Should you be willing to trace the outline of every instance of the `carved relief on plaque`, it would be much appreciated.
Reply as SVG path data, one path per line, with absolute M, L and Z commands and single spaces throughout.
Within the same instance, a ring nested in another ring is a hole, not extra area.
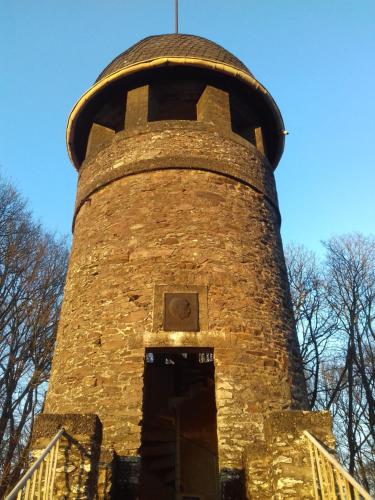
M 198 293 L 164 293 L 164 331 L 199 331 L 199 310 Z
M 207 287 L 200 285 L 155 285 L 154 292 L 153 325 L 153 331 L 178 332 L 199 332 L 208 330 L 207 299 Z

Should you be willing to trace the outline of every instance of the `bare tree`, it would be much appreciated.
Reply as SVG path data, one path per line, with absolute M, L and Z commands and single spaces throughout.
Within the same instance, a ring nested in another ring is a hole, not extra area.
M 58 318 L 67 264 L 67 249 L 64 241 L 59 241 L 51 235 L 44 232 L 39 224 L 35 223 L 24 202 L 13 186 L 0 180 L 0 498 L 9 486 L 17 480 L 27 458 L 27 447 L 34 415 L 40 410 L 44 397 L 46 382 L 48 378 L 54 342 L 54 336 Z
M 289 244 L 286 249 L 286 258 L 288 274 L 296 323 L 299 339 L 308 392 L 308 397 L 310 408 L 315 408 L 318 399 L 320 379 L 324 360 L 329 358 L 330 340 L 335 330 L 335 319 L 331 316 L 325 290 L 325 285 L 322 275 L 322 270 L 316 259 L 315 255 L 301 246 L 296 246 Z
M 355 234 L 333 238 L 324 243 L 326 258 L 322 264 L 318 263 L 315 256 L 301 247 L 289 246 L 287 250 L 287 262 L 297 326 L 308 384 L 311 409 L 330 409 L 334 418 L 334 428 L 341 457 L 351 472 L 370 490 L 375 488 L 375 338 L 374 334 L 375 318 L 375 238 Z
M 375 239 L 357 234 L 330 239 L 324 245 L 327 251 L 326 268 L 327 298 L 333 315 L 337 321 L 335 340 L 342 353 L 342 367 L 336 382 L 331 388 L 331 394 L 326 408 L 343 401 L 343 394 L 345 394 L 344 407 L 346 412 L 345 423 L 348 452 L 348 466 L 351 473 L 358 472 L 358 466 L 361 462 L 361 449 L 374 450 L 375 440 L 375 368 L 374 360 L 375 348 L 374 326 L 375 322 Z

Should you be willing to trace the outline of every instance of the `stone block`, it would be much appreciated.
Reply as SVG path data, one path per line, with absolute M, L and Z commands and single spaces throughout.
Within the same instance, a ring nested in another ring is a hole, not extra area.
M 334 447 L 334 442 L 332 431 L 332 418 L 329 412 L 319 412 L 284 410 L 272 412 L 264 421 L 264 441 L 247 447 L 244 456 L 246 479 L 246 484 L 248 499 L 306 499 L 314 499 L 313 478 L 307 439 L 303 434 L 306 429 L 329 447 Z
M 125 129 L 133 128 L 143 126 L 147 123 L 148 119 L 149 109 L 149 96 L 150 90 L 148 85 L 129 90 L 127 96 L 126 102 L 125 121 Z
M 64 428 L 64 434 L 60 440 L 54 487 L 53 498 L 73 499 L 77 498 L 89 500 L 96 497 L 97 493 L 99 456 L 102 437 L 102 426 L 97 416 L 92 414 L 42 414 L 37 417 L 34 423 L 31 448 L 33 457 L 38 458 L 59 429 Z
M 229 97 L 229 93 L 218 88 L 207 85 L 200 98 L 197 104 L 197 121 L 210 122 L 220 129 L 231 129 L 231 118 Z
M 107 144 L 112 140 L 115 135 L 115 130 L 112 129 L 97 123 L 93 123 L 90 131 L 86 151 L 86 157 L 93 155 L 94 157 L 96 153 L 101 150 L 103 146 Z

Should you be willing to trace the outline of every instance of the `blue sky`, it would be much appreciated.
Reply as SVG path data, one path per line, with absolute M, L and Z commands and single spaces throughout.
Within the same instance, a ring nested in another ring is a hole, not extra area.
M 320 241 L 336 234 L 360 231 L 366 234 L 374 233 L 375 198 L 374 194 L 375 178 L 373 146 L 375 142 L 375 0 L 231 0 L 180 0 L 180 32 L 196 34 L 212 39 L 238 56 L 270 91 L 280 107 L 288 132 L 285 152 L 277 170 L 276 177 L 283 220 L 282 231 L 284 242 L 295 241 L 316 250 L 320 248 Z M 141 38 L 154 34 L 174 32 L 173 0 L 63 0 L 0 0 L 1 64 L 0 101 L 0 173 L 13 181 L 28 200 L 35 215 L 48 230 L 63 234 L 69 234 L 76 186 L 76 174 L 67 157 L 65 143 L 65 125 L 71 108 L 82 93 L 89 88 L 100 71 L 118 54 Z

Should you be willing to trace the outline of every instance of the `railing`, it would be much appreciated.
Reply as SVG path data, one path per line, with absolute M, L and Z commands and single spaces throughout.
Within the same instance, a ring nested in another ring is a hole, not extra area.
M 308 431 L 304 431 L 304 435 L 308 440 L 312 470 L 314 487 L 314 496 L 316 500 L 374 500 L 366 490 L 345 470 L 329 451 L 312 436 Z
M 20 480 L 9 494 L 5 498 L 5 500 L 32 500 L 37 498 L 39 500 L 53 500 L 53 493 L 56 469 L 60 440 L 64 432 L 63 427 L 53 438 L 41 455 Z

